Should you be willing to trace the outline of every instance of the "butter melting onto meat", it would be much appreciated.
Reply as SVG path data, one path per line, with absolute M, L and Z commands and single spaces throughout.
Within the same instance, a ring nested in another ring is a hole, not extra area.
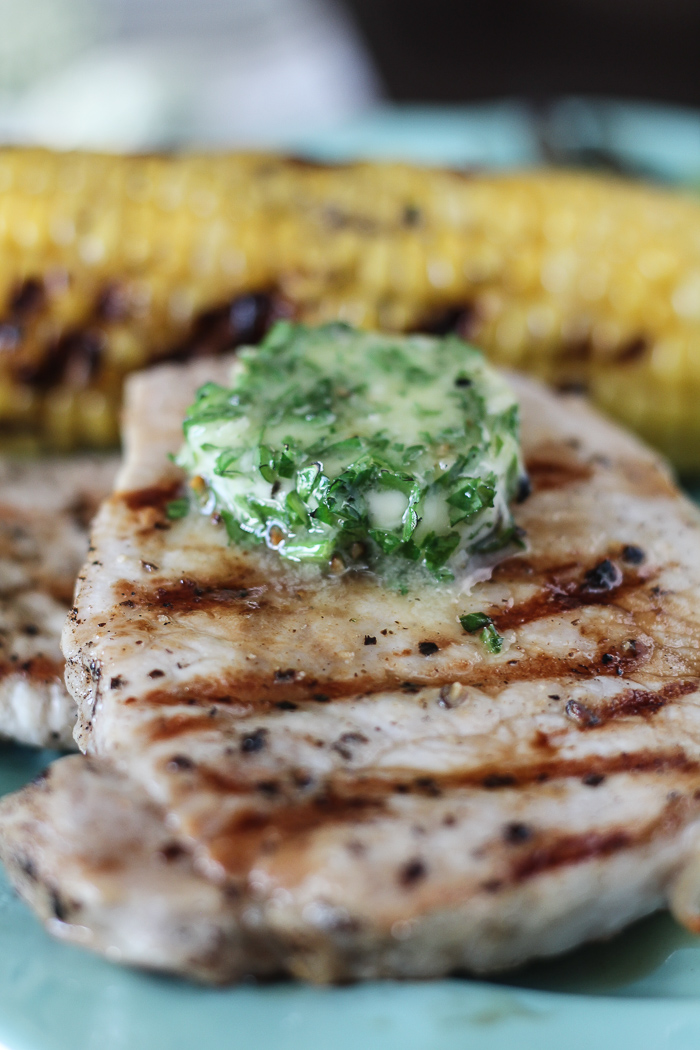
M 232 980 L 247 972 L 286 971 L 315 981 L 382 976 L 434 976 L 458 969 L 494 971 L 610 933 L 667 901 L 700 844 L 700 519 L 656 457 L 574 397 L 553 395 L 531 381 L 513 376 L 523 415 L 523 446 L 533 491 L 515 511 L 530 546 L 468 592 L 457 584 L 422 582 L 403 596 L 361 573 L 334 576 L 283 564 L 272 551 L 231 547 L 221 524 L 195 515 L 171 522 L 165 510 L 184 481 L 164 454 L 179 447 L 181 414 L 199 383 L 225 377 L 225 363 L 199 362 L 130 380 L 126 429 L 127 456 L 115 494 L 101 509 L 92 535 L 98 566 L 86 565 L 64 636 L 68 683 L 80 706 L 79 740 L 98 774 L 117 765 L 136 795 L 149 798 L 188 859 L 188 878 L 225 889 L 220 954 L 207 957 L 207 979 Z M 0 809 L 0 844 L 4 857 L 33 856 L 12 802 Z M 498 653 L 464 630 L 459 618 L 477 612 L 487 616 L 504 641 Z M 695 921 L 694 882 L 681 879 L 674 906 L 690 926 Z M 201 975 L 184 950 L 164 964 L 162 949 L 149 964 Z M 71 923 L 91 926 L 79 905 Z

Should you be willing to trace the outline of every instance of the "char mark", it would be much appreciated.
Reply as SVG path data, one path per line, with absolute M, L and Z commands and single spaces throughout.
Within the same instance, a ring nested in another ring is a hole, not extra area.
M 0 661 L 0 679 L 19 674 L 24 678 L 35 683 L 46 683 L 63 680 L 64 666 L 63 661 L 57 661 L 41 654 L 23 661 L 13 659 Z
M 533 493 L 557 490 L 572 484 L 589 481 L 593 474 L 593 469 L 590 464 L 581 461 L 570 454 L 562 457 L 561 451 L 557 449 L 548 454 L 544 451 L 534 453 L 526 459 L 526 467 Z
M 627 832 L 618 829 L 606 833 L 590 832 L 580 835 L 563 836 L 533 850 L 514 864 L 512 872 L 512 880 L 517 883 L 563 866 L 569 866 L 586 861 L 605 857 L 629 847 L 633 844 L 633 839 Z
M 211 704 L 240 708 L 242 712 L 262 714 L 276 710 L 292 710 L 305 703 L 315 706 L 333 701 L 366 701 L 382 693 L 399 692 L 408 697 L 420 697 L 425 689 L 438 690 L 458 684 L 487 690 L 492 687 L 499 689 L 516 682 L 569 678 L 580 680 L 596 677 L 614 677 L 632 673 L 645 663 L 649 654 L 647 647 L 637 641 L 636 647 L 613 652 L 609 649 L 590 658 L 562 659 L 542 655 L 518 660 L 513 666 L 496 663 L 489 667 L 482 665 L 471 666 L 467 661 L 446 670 L 429 671 L 409 683 L 399 673 L 380 669 L 370 675 L 351 674 L 346 678 L 317 678 L 296 673 L 294 679 L 282 680 L 273 673 L 238 672 L 229 679 L 221 676 L 218 681 L 195 678 L 179 688 L 153 689 L 138 700 L 143 707 L 211 706 Z
M 696 808 L 697 804 L 681 797 L 675 797 L 669 801 L 660 816 L 635 831 L 624 828 L 614 828 L 604 831 L 589 831 L 576 835 L 562 835 L 538 844 L 528 853 L 515 859 L 511 865 L 510 882 L 517 884 L 558 869 L 608 857 L 625 850 L 644 846 L 660 835 L 666 836 L 674 832 L 690 814 L 691 807 Z
M 555 755 L 505 766 L 479 766 L 426 776 L 408 776 L 405 770 L 388 768 L 380 773 L 341 768 L 319 782 L 311 796 L 305 781 L 301 797 L 299 780 L 293 772 L 274 783 L 277 802 L 290 810 L 312 804 L 331 816 L 336 810 L 384 808 L 394 796 L 412 795 L 436 799 L 457 791 L 509 791 L 569 780 L 578 780 L 590 785 L 599 785 L 610 776 L 627 774 L 634 776 L 649 774 L 697 777 L 700 761 L 689 758 L 680 748 L 666 752 L 640 751 L 603 756 L 593 755 L 574 759 L 560 758 Z M 256 785 L 241 765 L 233 766 L 227 771 L 200 763 L 195 769 L 201 787 L 221 795 L 250 796 Z M 168 768 L 174 769 L 177 757 L 169 759 Z
M 473 336 L 478 325 L 478 316 L 472 303 L 461 301 L 450 304 L 446 304 L 422 317 L 413 329 L 418 332 L 434 335 L 443 336 L 455 333 L 464 338 L 469 338 Z M 408 209 L 404 214 L 409 214 Z
M 277 320 L 293 318 L 294 306 L 277 290 L 272 288 L 243 293 L 226 302 L 202 312 L 197 315 L 185 340 L 164 354 L 164 359 L 174 361 L 184 361 L 199 357 L 216 356 L 232 351 L 243 345 L 257 344 Z
M 328 787 L 320 792 L 293 805 L 276 805 L 271 809 L 252 809 L 227 820 L 209 844 L 209 853 L 230 876 L 245 875 L 260 851 L 269 853 L 292 840 L 300 840 L 313 833 L 323 826 L 366 823 L 376 818 L 386 811 L 386 799 L 359 794 L 347 795 L 335 793 L 332 788 Z M 262 792 L 268 808 L 275 794 Z M 214 773 L 210 786 L 217 788 L 217 777 Z
M 130 510 L 135 511 L 148 508 L 163 513 L 167 504 L 178 495 L 181 489 L 181 482 L 174 481 L 170 483 L 152 486 L 141 489 L 123 493 L 119 497 Z
M 252 800 L 250 808 L 225 820 L 209 841 L 209 852 L 231 877 L 245 875 L 260 851 L 269 852 L 302 840 L 324 828 L 346 824 L 358 824 L 386 817 L 395 819 L 391 802 L 397 782 L 388 775 L 384 777 L 346 774 L 320 785 L 314 794 L 293 792 L 291 782 L 274 782 L 274 792 L 261 790 L 269 784 L 257 784 L 260 803 L 255 801 L 254 784 L 233 780 L 212 769 L 199 767 L 196 772 L 205 787 L 213 791 L 243 794 Z M 602 832 L 588 831 L 579 835 L 561 835 L 548 840 L 524 825 L 507 825 L 502 837 L 513 850 L 509 882 L 515 884 L 560 868 L 607 856 L 648 842 L 657 834 L 669 834 L 687 811 L 688 798 L 678 797 L 670 801 L 662 817 L 639 831 L 617 828 Z M 593 760 L 609 772 L 682 772 L 697 777 L 698 765 L 679 752 L 666 755 L 639 754 Z M 434 779 L 453 788 L 473 786 L 474 773 L 466 777 L 451 774 Z M 546 780 L 532 768 L 512 777 L 513 785 Z M 585 762 L 560 763 L 559 774 L 581 776 Z M 417 881 L 428 872 L 417 867 L 410 870 L 406 883 Z M 400 794 L 404 796 L 413 790 L 409 782 Z
M 694 680 L 670 682 L 656 692 L 640 689 L 628 689 L 593 709 L 578 701 L 572 700 L 566 705 L 566 713 L 583 729 L 593 729 L 621 718 L 638 717 L 649 718 L 665 707 L 671 701 L 698 691 L 698 682 Z
M 149 726 L 148 735 L 151 742 L 159 742 L 176 739 L 178 737 L 195 733 L 201 733 L 211 729 L 217 723 L 210 713 L 192 714 L 180 713 L 172 715 L 168 718 L 159 718 Z
M 152 586 L 142 586 L 122 580 L 115 585 L 116 596 L 126 595 L 134 608 L 166 610 L 169 615 L 182 614 L 192 611 L 211 609 L 225 605 L 233 610 L 238 609 L 245 613 L 263 608 L 261 600 L 264 590 L 257 575 L 244 579 L 240 576 L 234 580 L 214 583 L 201 583 L 188 578 L 182 578 L 176 584 L 158 585 L 156 580 Z
M 42 390 L 48 390 L 60 384 L 79 389 L 87 387 L 95 380 L 101 370 L 106 346 L 105 334 L 98 328 L 76 328 L 68 331 L 44 348 L 44 357 L 30 365 L 22 365 L 15 369 L 16 376 L 21 381 Z
M 538 574 L 542 579 L 541 589 L 534 596 L 519 604 L 495 614 L 492 618 L 495 626 L 500 632 L 518 627 L 536 620 L 585 607 L 617 604 L 646 584 L 649 579 L 638 572 L 624 573 L 612 559 L 604 558 L 589 568 L 578 566 L 565 566 Z M 502 563 L 494 573 L 495 578 L 507 580 L 511 572 L 527 572 L 529 566 L 524 559 L 518 566 L 511 561 Z

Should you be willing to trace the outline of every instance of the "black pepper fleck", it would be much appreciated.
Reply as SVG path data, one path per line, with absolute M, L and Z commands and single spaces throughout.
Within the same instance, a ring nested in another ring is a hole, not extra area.
M 513 822 L 506 825 L 503 831 L 503 837 L 506 842 L 513 845 L 517 845 L 525 842 L 531 839 L 533 834 L 532 830 L 528 825 L 518 822 Z
M 598 716 L 591 709 L 581 702 L 574 700 L 570 700 L 567 704 L 565 709 L 567 716 L 585 728 L 591 728 L 599 724 L 600 720 Z
M 586 572 L 584 580 L 584 586 L 587 591 L 598 592 L 602 592 L 612 590 L 622 583 L 622 575 L 618 567 L 609 559 L 605 559 L 592 569 Z
M 241 739 L 240 747 L 242 752 L 247 754 L 259 752 L 264 749 L 266 743 L 267 729 L 260 727 L 249 733 L 244 735 Z
M 414 858 L 403 865 L 399 872 L 399 883 L 404 886 L 412 885 L 426 877 L 427 873 L 427 869 L 425 863 L 419 858 Z
M 530 479 L 527 475 L 523 475 L 519 479 L 515 498 L 517 503 L 522 503 L 532 494 L 532 485 Z
M 332 745 L 332 749 L 338 752 L 344 759 L 349 760 L 353 758 L 352 746 L 369 742 L 363 734 L 356 732 L 346 732 L 340 736 L 338 740 Z
M 420 224 L 422 217 L 421 209 L 415 205 L 409 204 L 404 207 L 402 218 L 403 224 L 409 227 L 414 227 Z
M 492 789 L 516 785 L 516 779 L 512 775 L 504 774 L 490 774 L 483 778 L 482 784 L 485 789 Z
M 274 678 L 275 682 L 286 682 L 293 681 L 296 676 L 296 670 L 291 668 L 281 670 L 274 671 Z
M 194 763 L 187 757 L 183 755 L 173 755 L 167 765 L 168 770 L 173 771 L 186 771 L 194 768 Z
M 424 794 L 430 797 L 436 798 L 441 796 L 442 792 L 436 781 L 431 777 L 424 776 L 416 778 L 415 783 L 416 787 Z
M 158 855 L 160 859 L 169 863 L 178 859 L 184 855 L 186 851 L 184 849 L 179 843 L 176 842 L 166 843 L 166 844 L 158 850 Z
M 61 898 L 56 890 L 50 890 L 51 907 L 55 918 L 61 921 L 65 921 L 67 918 L 69 909 Z

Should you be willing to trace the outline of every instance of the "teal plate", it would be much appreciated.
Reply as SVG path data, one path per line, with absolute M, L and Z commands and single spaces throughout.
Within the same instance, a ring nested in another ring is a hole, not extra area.
M 340 1050 L 592 1050 L 697 1050 L 700 1046 L 700 940 L 683 931 L 665 914 L 649 917 L 606 944 L 587 946 L 561 959 L 531 966 L 494 983 L 458 979 L 419 983 L 382 982 L 343 988 L 317 988 L 286 982 L 215 990 L 124 969 L 50 938 L 13 893 L 0 872 L 0 1050 Z M 519 104 L 501 104 L 437 111 L 386 108 L 320 139 L 295 145 L 320 157 L 389 156 L 422 162 L 508 167 L 538 163 L 541 136 L 529 112 Z M 577 101 L 557 104 L 550 121 L 557 139 L 573 157 L 602 151 L 664 179 L 700 186 L 700 115 Z M 0 744 L 0 794 L 20 787 L 56 755 Z

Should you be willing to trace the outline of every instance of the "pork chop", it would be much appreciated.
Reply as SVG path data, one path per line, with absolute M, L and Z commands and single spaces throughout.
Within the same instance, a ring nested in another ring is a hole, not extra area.
M 57 937 L 96 949 L 114 960 L 166 970 L 178 970 L 199 979 L 216 981 L 219 974 L 241 969 L 257 948 L 241 941 L 236 905 L 226 891 L 196 874 L 190 854 L 172 838 L 161 810 L 115 770 L 76 755 L 59 760 L 25 789 L 3 801 L 2 859 L 20 892 Z M 264 972 L 266 958 L 258 952 L 257 972 Z
M 197 872 L 239 902 L 236 930 L 258 949 L 225 955 L 217 979 L 270 969 L 269 951 L 278 970 L 321 981 L 374 976 L 435 976 L 458 969 L 491 972 L 610 933 L 665 903 L 680 872 L 684 888 L 676 908 L 691 926 L 695 921 L 693 870 L 700 829 L 700 737 L 699 674 L 700 517 L 655 455 L 576 398 L 555 395 L 529 380 L 513 376 L 523 416 L 523 446 L 534 492 L 516 512 L 530 549 L 495 568 L 492 578 L 468 591 L 456 584 L 426 582 L 401 595 L 367 574 L 326 575 L 284 564 L 272 551 L 231 546 L 220 523 L 195 513 L 173 522 L 166 513 L 183 480 L 164 453 L 178 449 L 183 411 L 203 379 L 222 380 L 224 363 L 199 362 L 185 369 L 170 366 L 130 381 L 126 422 L 126 459 L 114 494 L 100 510 L 93 529 L 94 552 L 82 575 L 64 636 L 68 684 L 80 706 L 79 743 L 90 755 L 116 768 L 165 813 L 170 834 L 191 854 Z M 497 654 L 461 627 L 459 616 L 477 611 L 490 616 L 505 642 Z M 17 848 L 4 802 L 0 816 L 5 854 Z
M 70 605 L 76 576 L 86 556 L 88 524 L 103 497 L 110 491 L 116 470 L 117 457 L 83 456 L 47 459 L 0 457 L 0 735 L 29 745 L 54 747 L 74 747 L 75 704 L 64 687 L 60 634 Z

